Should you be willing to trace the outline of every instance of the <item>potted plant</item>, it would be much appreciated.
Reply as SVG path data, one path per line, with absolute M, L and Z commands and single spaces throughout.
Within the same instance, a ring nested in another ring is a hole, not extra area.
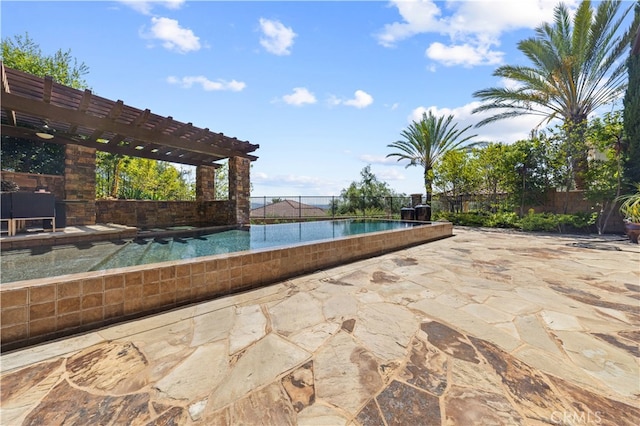
M 618 198 L 617 200 L 623 202 L 620 206 L 620 211 L 624 218 L 626 234 L 632 242 L 637 244 L 640 233 L 640 183 L 635 184 L 636 189 L 634 193 L 626 194 Z

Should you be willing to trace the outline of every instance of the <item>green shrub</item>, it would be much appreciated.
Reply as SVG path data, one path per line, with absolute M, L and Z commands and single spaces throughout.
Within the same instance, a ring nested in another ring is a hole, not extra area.
M 542 231 L 547 232 L 558 231 L 558 221 L 556 215 L 547 213 L 534 213 L 530 212 L 520 220 L 522 231 Z
M 493 214 L 492 214 L 486 218 L 484 226 L 496 228 L 520 228 L 520 219 L 515 212 L 498 212 Z
M 485 223 L 487 215 L 486 213 L 477 211 L 471 212 L 457 213 L 451 212 L 438 212 L 432 220 L 447 220 L 455 225 L 462 226 L 467 226 L 476 227 L 485 226 Z
M 573 232 L 590 232 L 597 218 L 597 214 L 578 213 L 579 214 L 564 214 L 536 213 L 531 210 L 528 214 L 520 219 L 516 213 L 506 211 L 494 213 L 493 214 L 479 211 L 460 213 L 444 212 L 437 212 L 434 216 L 434 220 L 445 220 L 459 226 L 502 228 L 509 228 L 520 229 L 524 231 L 568 233 Z

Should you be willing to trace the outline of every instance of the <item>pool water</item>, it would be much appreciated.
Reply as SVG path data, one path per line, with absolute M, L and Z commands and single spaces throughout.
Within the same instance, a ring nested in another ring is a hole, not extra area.
M 146 264 L 257 249 L 290 245 L 307 242 L 334 239 L 358 234 L 407 228 L 415 225 L 410 222 L 391 221 L 355 220 L 341 220 L 265 225 L 253 225 L 247 230 L 231 230 L 205 235 L 199 235 L 152 238 L 113 242 L 103 242 L 63 245 L 34 249 L 3 251 L 1 257 L 0 282 L 5 283 L 17 281 Z

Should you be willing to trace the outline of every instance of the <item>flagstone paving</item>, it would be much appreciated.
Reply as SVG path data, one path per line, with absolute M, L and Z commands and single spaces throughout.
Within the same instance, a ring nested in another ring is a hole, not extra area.
M 282 283 L 1 355 L 1 424 L 5 425 L 350 425 L 529 425 L 564 424 L 640 425 L 640 247 L 621 238 L 529 235 L 519 233 L 455 228 L 454 237 L 292 279 Z

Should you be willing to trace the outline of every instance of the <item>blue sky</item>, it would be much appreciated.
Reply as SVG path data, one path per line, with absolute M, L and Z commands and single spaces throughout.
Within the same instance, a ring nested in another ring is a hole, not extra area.
M 551 19 L 556 0 L 404 1 L 288 1 L 284 2 L 264 1 L 71 1 L 63 2 L 1 1 L 2 38 L 28 33 L 46 55 L 67 49 L 90 69 L 86 78 L 94 94 L 186 122 L 260 145 L 251 173 L 252 196 L 335 195 L 359 179 L 361 170 L 369 164 L 373 173 L 398 193 L 424 193 L 422 170 L 391 159 L 387 145 L 401 138 L 400 132 L 429 108 L 438 114 L 453 114 L 460 129 L 478 122 L 483 117 L 470 112 L 477 104 L 473 91 L 510 83 L 493 78 L 492 71 L 501 64 L 526 64 L 526 60 L 516 47 L 518 41 L 533 35 L 534 27 Z M 524 117 L 466 131 L 481 140 L 511 142 L 524 137 L 538 124 L 538 118 Z

